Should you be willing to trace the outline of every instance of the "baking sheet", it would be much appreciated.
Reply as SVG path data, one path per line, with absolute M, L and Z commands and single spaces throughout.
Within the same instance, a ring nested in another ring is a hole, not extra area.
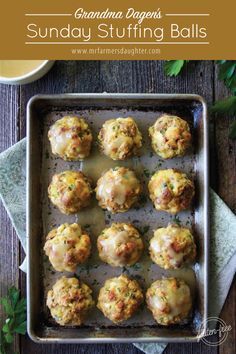
M 76 274 L 80 279 L 88 284 L 93 289 L 93 296 L 96 301 L 99 290 L 107 279 L 124 273 L 138 280 L 144 291 L 157 279 L 168 276 L 178 276 L 189 284 L 194 300 L 194 310 L 190 322 L 186 325 L 196 336 L 196 330 L 206 313 L 206 283 L 206 257 L 207 251 L 205 247 L 206 230 L 202 229 L 204 213 L 201 209 L 203 205 L 202 192 L 206 187 L 199 178 L 199 172 L 204 173 L 204 162 L 201 154 L 206 152 L 203 148 L 202 134 L 203 104 L 197 100 L 187 101 L 180 105 L 176 97 L 176 104 L 171 97 L 158 106 L 158 96 L 153 106 L 136 102 L 136 106 L 125 101 L 116 107 L 116 99 L 109 108 L 96 103 L 96 96 L 90 103 L 77 108 L 74 103 L 71 107 L 68 99 L 69 105 L 50 106 L 44 105 L 40 110 L 40 142 L 41 146 L 40 153 L 41 211 L 42 228 L 40 238 L 40 273 L 43 286 L 40 299 L 43 313 L 43 321 L 45 326 L 63 331 L 51 318 L 48 310 L 45 305 L 46 293 L 61 275 L 71 276 L 73 274 L 55 272 L 42 252 L 43 245 L 47 234 L 51 229 L 65 222 L 71 223 L 78 222 L 89 232 L 92 242 L 92 255 L 87 263 L 78 267 Z M 102 210 L 97 204 L 94 196 L 92 206 L 74 215 L 63 215 L 50 203 L 47 193 L 47 188 L 53 175 L 64 170 L 81 170 L 92 178 L 95 187 L 97 180 L 104 171 L 115 166 L 128 166 L 135 170 L 144 187 L 144 192 L 138 206 L 125 213 L 113 214 Z M 152 262 L 148 254 L 148 244 L 155 228 L 167 226 L 171 222 L 177 222 L 194 229 L 198 252 L 197 263 L 191 267 L 178 270 L 163 270 Z M 184 211 L 174 216 L 164 212 L 157 212 L 148 197 L 147 184 L 151 176 L 157 169 L 176 168 L 188 174 L 196 183 L 196 196 L 192 210 Z M 131 223 L 140 230 L 145 244 L 145 252 L 137 264 L 131 267 L 112 267 L 100 261 L 96 246 L 96 240 L 101 231 L 112 223 L 118 221 Z M 92 152 L 91 156 L 82 162 L 66 162 L 52 155 L 47 135 L 50 125 L 65 115 L 73 115 L 82 116 L 90 124 L 94 139 Z M 140 156 L 132 158 L 124 162 L 110 160 L 99 152 L 96 140 L 99 130 L 106 119 L 133 116 L 143 136 L 143 147 L 140 152 Z M 163 112 L 178 115 L 189 122 L 194 139 L 193 147 L 186 156 L 169 160 L 163 160 L 153 153 L 148 136 L 148 129 Z M 144 305 L 130 320 L 117 326 L 103 316 L 101 312 L 96 308 L 92 310 L 84 326 L 99 331 L 103 328 L 143 328 L 144 326 L 152 328 L 161 328 L 156 324 L 148 308 Z M 78 97 L 78 106 L 81 105 Z

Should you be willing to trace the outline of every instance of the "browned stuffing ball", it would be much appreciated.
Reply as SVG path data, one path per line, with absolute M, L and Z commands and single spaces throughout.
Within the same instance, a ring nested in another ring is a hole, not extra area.
M 98 298 L 98 302 L 97 306 L 103 313 L 105 317 L 109 318 L 112 322 L 117 324 L 124 321 L 128 320 L 137 310 L 143 301 L 143 296 L 142 291 L 139 285 L 136 280 L 133 280 L 124 275 L 106 280 L 104 286 L 100 290 Z
M 176 324 L 182 324 L 187 322 L 189 318 L 192 307 L 192 301 L 189 286 L 182 280 L 174 278 L 163 278 L 165 279 L 158 280 L 153 283 L 147 291 L 146 296 L 146 301 L 148 307 L 152 313 L 154 318 L 158 324 L 165 326 Z
M 136 263 L 139 259 L 142 253 L 144 247 L 143 242 L 137 229 L 132 226 L 132 225 L 124 223 L 114 223 L 108 228 L 104 229 L 100 236 L 98 237 L 97 241 L 97 245 L 99 253 L 99 257 L 105 262 L 113 266 L 117 266 L 121 267 L 126 266 L 130 266 Z
M 90 255 L 91 247 L 91 243 L 89 235 L 83 231 L 80 225 L 75 223 L 71 224 L 66 223 L 59 226 L 58 228 L 51 230 L 47 236 L 46 241 L 44 246 L 44 250 L 50 261 L 53 267 L 57 271 L 63 272 L 61 271 L 75 272 L 78 265 L 84 263 Z
M 51 145 L 52 153 L 60 157 L 65 160 L 71 161 L 75 161 L 82 160 L 87 157 L 90 153 L 92 141 L 92 134 L 90 129 L 88 125 L 83 118 L 81 118 L 74 116 L 65 116 L 54 123 L 50 128 L 48 133 L 48 137 L 50 141 Z
M 156 264 L 165 269 L 177 269 L 187 264 L 191 263 L 195 260 L 196 256 L 196 245 L 191 231 L 187 228 L 181 227 L 176 224 L 171 224 L 164 228 L 159 228 L 155 230 L 153 238 L 150 241 L 150 245 L 149 249 L 151 258 Z
M 84 322 L 89 311 L 94 305 L 94 302 L 92 298 L 92 291 L 87 285 L 76 278 L 73 277 L 71 278 L 62 277 L 56 281 L 51 290 L 48 291 L 47 298 L 47 305 L 50 311 L 51 315 L 55 320 L 59 324 L 63 326 L 79 326 Z
M 181 156 L 185 154 L 191 143 L 191 137 L 190 128 L 187 122 L 179 117 L 171 115 L 164 114 L 157 119 L 154 125 L 149 128 L 149 134 L 151 138 L 152 147 L 155 152 L 160 156 L 165 159 L 172 158 L 177 156 Z
M 137 178 L 134 172 L 128 168 L 122 167 L 116 167 L 110 169 L 98 180 L 96 190 L 96 197 L 101 207 L 113 213 L 124 212 L 128 210 L 137 202 L 141 192 L 141 183 Z
M 89 180 L 82 172 L 78 171 L 65 171 L 60 173 L 53 176 L 51 184 L 49 186 L 48 191 L 49 197 L 51 201 L 62 213 L 67 214 L 72 214 L 78 212 L 83 208 L 87 207 L 90 203 L 92 192 L 92 188 Z
M 193 182 L 188 178 L 186 174 L 173 169 L 167 169 L 158 171 L 152 176 L 149 182 L 148 186 L 150 197 L 156 209 L 168 212 L 174 214 L 178 213 L 178 212 L 189 208 L 191 204 L 195 191 Z
M 103 125 L 99 133 L 98 138 L 101 150 L 104 154 L 114 160 L 123 160 L 137 154 L 139 149 L 142 145 L 142 137 L 136 123 L 133 118 L 129 117 L 125 118 L 119 118 L 107 120 Z

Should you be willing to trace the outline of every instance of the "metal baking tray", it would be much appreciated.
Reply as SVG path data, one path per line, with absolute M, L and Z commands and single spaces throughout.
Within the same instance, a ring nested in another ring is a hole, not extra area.
M 27 109 L 27 237 L 28 256 L 27 295 L 28 333 L 33 340 L 42 343 L 55 342 L 59 343 L 156 342 L 189 342 L 199 340 L 204 334 L 205 329 L 204 322 L 207 317 L 208 255 L 209 222 L 208 211 L 208 141 L 207 110 L 205 102 L 200 96 L 184 94 L 105 94 L 83 94 L 37 95 L 29 101 Z M 100 288 L 106 279 L 124 273 L 137 279 L 145 291 L 153 281 L 164 276 L 177 276 L 183 279 L 189 284 L 194 300 L 194 309 L 189 324 L 173 326 L 165 328 L 156 324 L 146 306 L 142 307 L 132 319 L 118 326 L 106 319 L 97 308 L 93 310 L 83 326 L 71 328 L 58 326 L 51 318 L 45 305 L 46 293 L 59 276 L 72 274 L 54 272 L 43 253 L 43 243 L 49 230 L 65 222 L 78 222 L 90 232 L 93 244 L 92 256 L 87 264 L 79 267 L 76 275 L 92 288 L 95 301 Z M 47 195 L 47 188 L 53 174 L 66 169 L 82 170 L 96 181 L 103 171 L 116 165 L 124 165 L 134 168 L 145 187 L 150 176 L 155 170 L 173 167 L 184 171 L 194 179 L 196 190 L 196 196 L 192 210 L 180 213 L 175 217 L 163 212 L 158 212 L 153 208 L 144 186 L 144 194 L 139 207 L 122 214 L 112 215 L 98 207 L 95 198 L 91 207 L 75 215 L 63 215 L 50 204 Z M 148 256 L 148 241 L 152 235 L 152 229 L 165 226 L 170 222 L 177 220 L 182 224 L 192 227 L 194 231 L 198 250 L 198 255 L 196 264 L 188 268 L 172 271 L 163 270 L 153 263 Z M 96 239 L 102 229 L 114 221 L 132 222 L 142 233 L 146 248 L 143 256 L 136 266 L 125 268 L 113 268 L 100 261 L 96 249 Z M 70 114 L 83 116 L 91 126 L 94 138 L 92 154 L 85 162 L 66 162 L 52 155 L 47 137 L 49 126 L 60 117 Z M 126 162 L 115 162 L 101 155 L 95 142 L 98 131 L 108 118 L 134 116 L 143 136 L 143 146 L 140 156 L 130 159 Z M 164 112 L 178 115 L 189 122 L 193 137 L 193 148 L 186 156 L 165 161 L 153 154 L 146 129 Z

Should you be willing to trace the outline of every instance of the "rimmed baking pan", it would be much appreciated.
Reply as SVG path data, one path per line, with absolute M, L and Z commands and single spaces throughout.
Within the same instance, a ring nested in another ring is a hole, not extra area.
M 207 316 L 208 276 L 208 241 L 209 235 L 208 202 L 208 141 L 207 110 L 205 102 L 200 96 L 183 94 L 83 94 L 37 95 L 29 101 L 27 109 L 27 235 L 28 261 L 27 286 L 28 310 L 28 333 L 33 340 L 42 343 L 55 342 L 59 343 L 156 342 L 189 342 L 199 340 L 204 334 L 204 322 Z M 93 179 L 94 183 L 104 170 L 114 166 L 114 162 L 102 156 L 94 142 L 91 156 L 84 162 L 66 162 L 52 155 L 47 136 L 49 126 L 62 116 L 71 114 L 84 117 L 92 128 L 94 139 L 105 120 L 110 118 L 132 116 L 136 121 L 143 136 L 144 143 L 140 156 L 130 159 L 126 162 L 116 162 L 115 165 L 125 165 L 133 168 L 145 187 L 153 171 L 166 168 L 176 168 L 185 172 L 195 181 L 196 195 L 192 210 L 180 213 L 175 217 L 163 212 L 155 211 L 145 191 L 140 206 L 125 213 L 115 215 L 102 211 L 94 200 L 91 208 L 75 215 L 63 215 L 50 204 L 47 195 L 47 188 L 54 173 L 69 169 L 83 171 Z M 133 318 L 126 323 L 116 326 L 102 316 L 98 309 L 93 310 L 84 325 L 78 328 L 61 327 L 52 320 L 45 305 L 47 291 L 59 276 L 70 275 L 53 271 L 42 250 L 46 235 L 53 228 L 64 222 L 78 222 L 89 231 L 93 242 L 92 256 L 87 264 L 79 267 L 76 275 L 92 288 L 95 300 L 99 289 L 106 279 L 124 273 L 138 280 L 144 291 L 154 281 L 164 276 L 176 276 L 184 280 L 189 284 L 194 301 L 194 309 L 190 320 L 187 324 L 179 326 L 163 327 L 156 324 L 145 305 L 141 308 Z M 154 229 L 165 226 L 172 222 L 178 222 L 182 225 L 191 227 L 194 231 L 198 250 L 197 263 L 191 267 L 170 271 L 164 270 L 153 264 L 148 256 L 148 242 Z M 146 248 L 143 256 L 136 266 L 124 268 L 114 268 L 101 262 L 98 257 L 96 247 L 96 239 L 102 229 L 114 221 L 131 222 L 141 231 Z M 163 112 L 178 115 L 189 122 L 193 137 L 193 148 L 186 156 L 168 160 L 162 160 L 152 152 L 147 132 L 148 128 Z

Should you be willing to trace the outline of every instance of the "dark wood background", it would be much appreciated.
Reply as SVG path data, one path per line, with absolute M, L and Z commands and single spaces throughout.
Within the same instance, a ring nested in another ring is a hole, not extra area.
M 5 150 L 25 136 L 26 126 L 25 110 L 27 102 L 31 96 L 40 93 L 98 92 L 155 93 L 194 93 L 202 95 L 209 105 L 215 100 L 225 97 L 228 93 L 224 86 L 217 78 L 217 66 L 211 61 L 205 61 L 191 62 L 179 78 L 167 78 L 163 72 L 163 62 L 157 61 L 58 61 L 47 75 L 37 82 L 19 87 L 15 86 L 0 85 L 0 151 Z M 233 119 L 226 116 L 210 119 L 210 146 L 211 168 L 211 185 L 232 210 L 236 213 L 236 141 L 228 139 L 229 126 Z M 4 208 L 1 203 L 0 208 L 0 278 L 1 282 L 0 291 L 1 296 L 6 294 L 7 288 L 14 284 L 25 294 L 25 275 L 18 268 L 24 257 L 24 254 Z M 37 354 L 41 353 L 54 354 L 74 354 L 78 353 L 99 354 L 112 353 L 123 354 L 127 353 L 134 354 L 142 353 L 131 344 L 101 345 L 39 345 L 34 343 L 26 336 L 22 336 L 15 339 L 14 350 L 22 354 Z M 220 347 L 213 347 L 207 346 L 202 343 L 192 344 L 172 344 L 165 350 L 165 354 L 210 353 L 231 354 L 235 353 L 235 340 L 236 286 L 234 281 L 220 317 L 233 327 L 226 341 Z

